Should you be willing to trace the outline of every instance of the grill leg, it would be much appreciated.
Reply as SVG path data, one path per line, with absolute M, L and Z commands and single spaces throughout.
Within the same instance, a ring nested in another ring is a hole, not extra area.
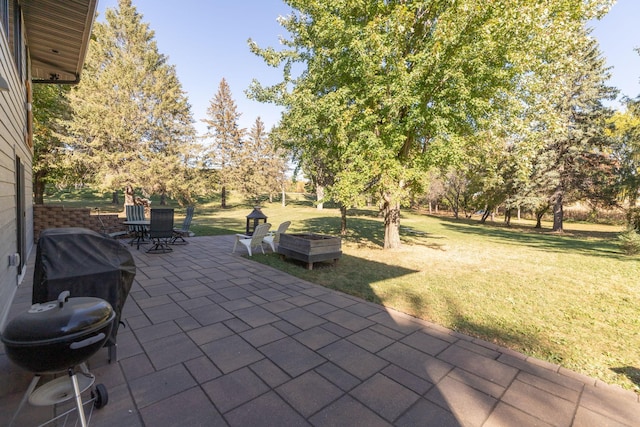
M 108 346 L 108 362 L 110 363 L 115 362 L 113 363 L 117 362 L 117 345 L 118 344 L 114 343 L 113 344 Z
M 40 375 L 35 375 L 32 380 L 23 397 L 20 403 L 9 424 L 9 427 L 11 427 L 15 421 L 20 411 L 28 399 L 31 394 L 35 389 L 40 379 Z
M 76 403 L 78 414 L 78 418 L 82 427 L 87 427 L 83 404 L 82 401 L 78 383 L 76 375 L 73 369 L 68 369 L 68 373 L 73 385 L 75 396 Z

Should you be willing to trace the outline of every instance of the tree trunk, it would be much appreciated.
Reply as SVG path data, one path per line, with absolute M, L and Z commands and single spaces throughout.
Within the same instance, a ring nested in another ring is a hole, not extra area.
M 111 203 L 115 205 L 119 205 L 119 192 L 120 191 L 116 190 L 112 192 L 112 201 Z
M 491 209 L 490 211 L 489 207 L 485 207 L 485 209 L 481 217 L 480 223 L 483 224 L 485 224 L 487 219 L 490 215 Z
M 160 205 L 163 206 L 167 204 L 166 201 L 166 193 L 162 192 L 160 196 Z
M 347 208 L 343 205 L 341 203 L 340 207 L 341 219 L 341 227 L 340 234 L 344 236 L 347 232 Z
M 324 199 L 324 186 L 318 185 L 316 187 L 316 191 L 317 207 L 318 211 L 323 209 L 323 204 L 322 200 Z
M 401 244 L 399 233 L 400 221 L 400 204 L 390 198 L 385 196 L 385 201 L 383 207 L 385 231 L 383 249 L 392 249 L 399 248 Z
M 282 207 L 285 207 L 286 205 L 286 194 L 284 184 L 282 187 L 282 192 L 281 199 Z
M 45 180 L 44 179 L 46 175 L 42 172 L 38 172 L 34 175 L 33 190 L 34 194 L 33 195 L 35 204 L 44 204 L 44 199 L 43 199 L 46 186 Z
M 223 185 L 221 191 L 221 206 L 222 208 L 226 208 L 227 207 L 226 202 L 226 195 L 227 197 L 226 190 L 226 186 Z
M 445 196 L 445 197 L 449 202 L 454 215 L 454 218 L 457 219 L 459 218 L 459 192 L 454 193 L 456 194 L 449 194 L 449 196 Z
M 536 224 L 534 228 L 538 229 L 542 229 L 541 224 L 542 217 L 543 217 L 546 210 L 544 211 L 539 211 L 535 212 L 536 220 Z
M 553 214 L 553 226 L 552 231 L 557 232 L 563 232 L 563 193 L 561 189 L 557 189 L 554 199 Z

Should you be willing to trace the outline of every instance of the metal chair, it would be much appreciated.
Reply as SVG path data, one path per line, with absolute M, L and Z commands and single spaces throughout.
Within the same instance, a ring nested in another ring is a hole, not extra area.
M 115 231 L 109 231 L 101 216 L 100 208 L 96 207 L 95 209 L 100 226 L 101 231 L 99 232 L 103 235 L 115 239 L 119 237 L 128 235 L 129 233 L 128 231 L 120 229 Z
M 190 231 L 189 231 L 192 220 L 194 213 L 194 206 L 188 206 L 186 212 L 186 216 L 183 223 L 181 228 L 173 228 L 173 236 L 170 244 L 185 244 L 189 243 L 183 238 L 190 236 Z M 178 239 L 181 241 L 178 243 Z
M 145 220 L 145 213 L 143 205 L 125 205 L 126 219 L 128 221 L 136 221 Z M 137 241 L 139 247 L 140 242 L 144 239 L 144 235 L 146 234 L 146 227 L 139 225 L 129 225 L 128 228 L 129 233 L 133 235 L 133 237 L 129 244 L 132 245 Z
M 173 232 L 174 208 L 157 208 L 155 209 L 151 209 L 151 215 L 149 229 L 148 233 L 151 240 L 152 247 L 147 250 L 148 253 L 165 253 L 173 250 L 169 245 L 173 236 Z

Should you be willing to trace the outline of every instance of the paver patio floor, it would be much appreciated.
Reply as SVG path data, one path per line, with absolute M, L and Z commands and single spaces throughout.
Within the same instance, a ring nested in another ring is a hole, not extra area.
M 117 363 L 107 363 L 107 349 L 102 349 L 88 361 L 90 370 L 109 391 L 109 403 L 102 409 L 93 411 L 90 426 L 410 426 L 628 426 L 640 426 L 640 403 L 637 394 L 570 371 L 356 298 L 309 283 L 245 258 L 243 248 L 232 255 L 233 236 L 189 238 L 189 245 L 175 246 L 171 254 L 151 254 L 132 248 L 138 271 L 122 315 L 125 326 L 118 331 Z M 0 351 L 0 426 L 8 424 L 33 375 L 10 363 L 2 347 Z M 30 307 L 34 257 L 32 253 L 24 281 L 19 287 L 9 318 Z M 17 426 L 36 425 L 51 418 L 55 408 L 26 405 L 18 415 Z

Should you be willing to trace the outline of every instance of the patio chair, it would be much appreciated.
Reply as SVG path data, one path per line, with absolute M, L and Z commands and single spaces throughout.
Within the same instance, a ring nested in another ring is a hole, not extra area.
M 268 232 L 271 225 L 270 223 L 264 223 L 259 225 L 255 228 L 254 232 L 251 236 L 242 234 L 236 234 L 236 238 L 233 249 L 232 253 L 235 252 L 237 244 L 240 243 L 246 247 L 248 252 L 249 256 L 252 256 L 252 248 L 259 247 L 264 255 L 265 251 L 262 245 L 263 239 Z
M 186 215 L 183 223 L 181 228 L 173 228 L 173 236 L 170 244 L 185 244 L 189 243 L 183 238 L 191 235 L 189 231 L 193 216 L 194 212 L 194 206 L 189 206 L 186 211 Z M 180 242 L 177 242 L 179 238 Z
M 126 221 L 136 221 L 145 220 L 145 213 L 143 205 L 125 205 Z M 146 227 L 138 225 L 129 225 L 128 228 L 129 234 L 131 234 L 135 237 L 129 242 L 132 246 L 135 240 L 136 242 L 136 237 L 143 236 L 146 234 Z
M 169 245 L 171 240 L 173 237 L 173 231 L 174 209 L 170 208 L 158 208 L 154 209 L 151 209 L 151 215 L 149 229 L 148 233 L 153 246 L 149 248 L 148 253 L 165 253 L 173 250 Z
M 107 236 L 113 239 L 116 239 L 123 236 L 130 234 L 129 231 L 124 230 L 120 229 L 112 231 L 109 231 L 101 216 L 100 208 L 96 207 L 95 209 L 100 226 L 101 231 L 100 232 L 102 235 Z
M 276 248 L 278 244 L 280 239 L 280 235 L 286 232 L 292 221 L 287 221 L 280 224 L 278 228 L 275 232 L 270 232 L 262 239 L 265 243 L 269 244 L 273 252 L 276 252 Z

